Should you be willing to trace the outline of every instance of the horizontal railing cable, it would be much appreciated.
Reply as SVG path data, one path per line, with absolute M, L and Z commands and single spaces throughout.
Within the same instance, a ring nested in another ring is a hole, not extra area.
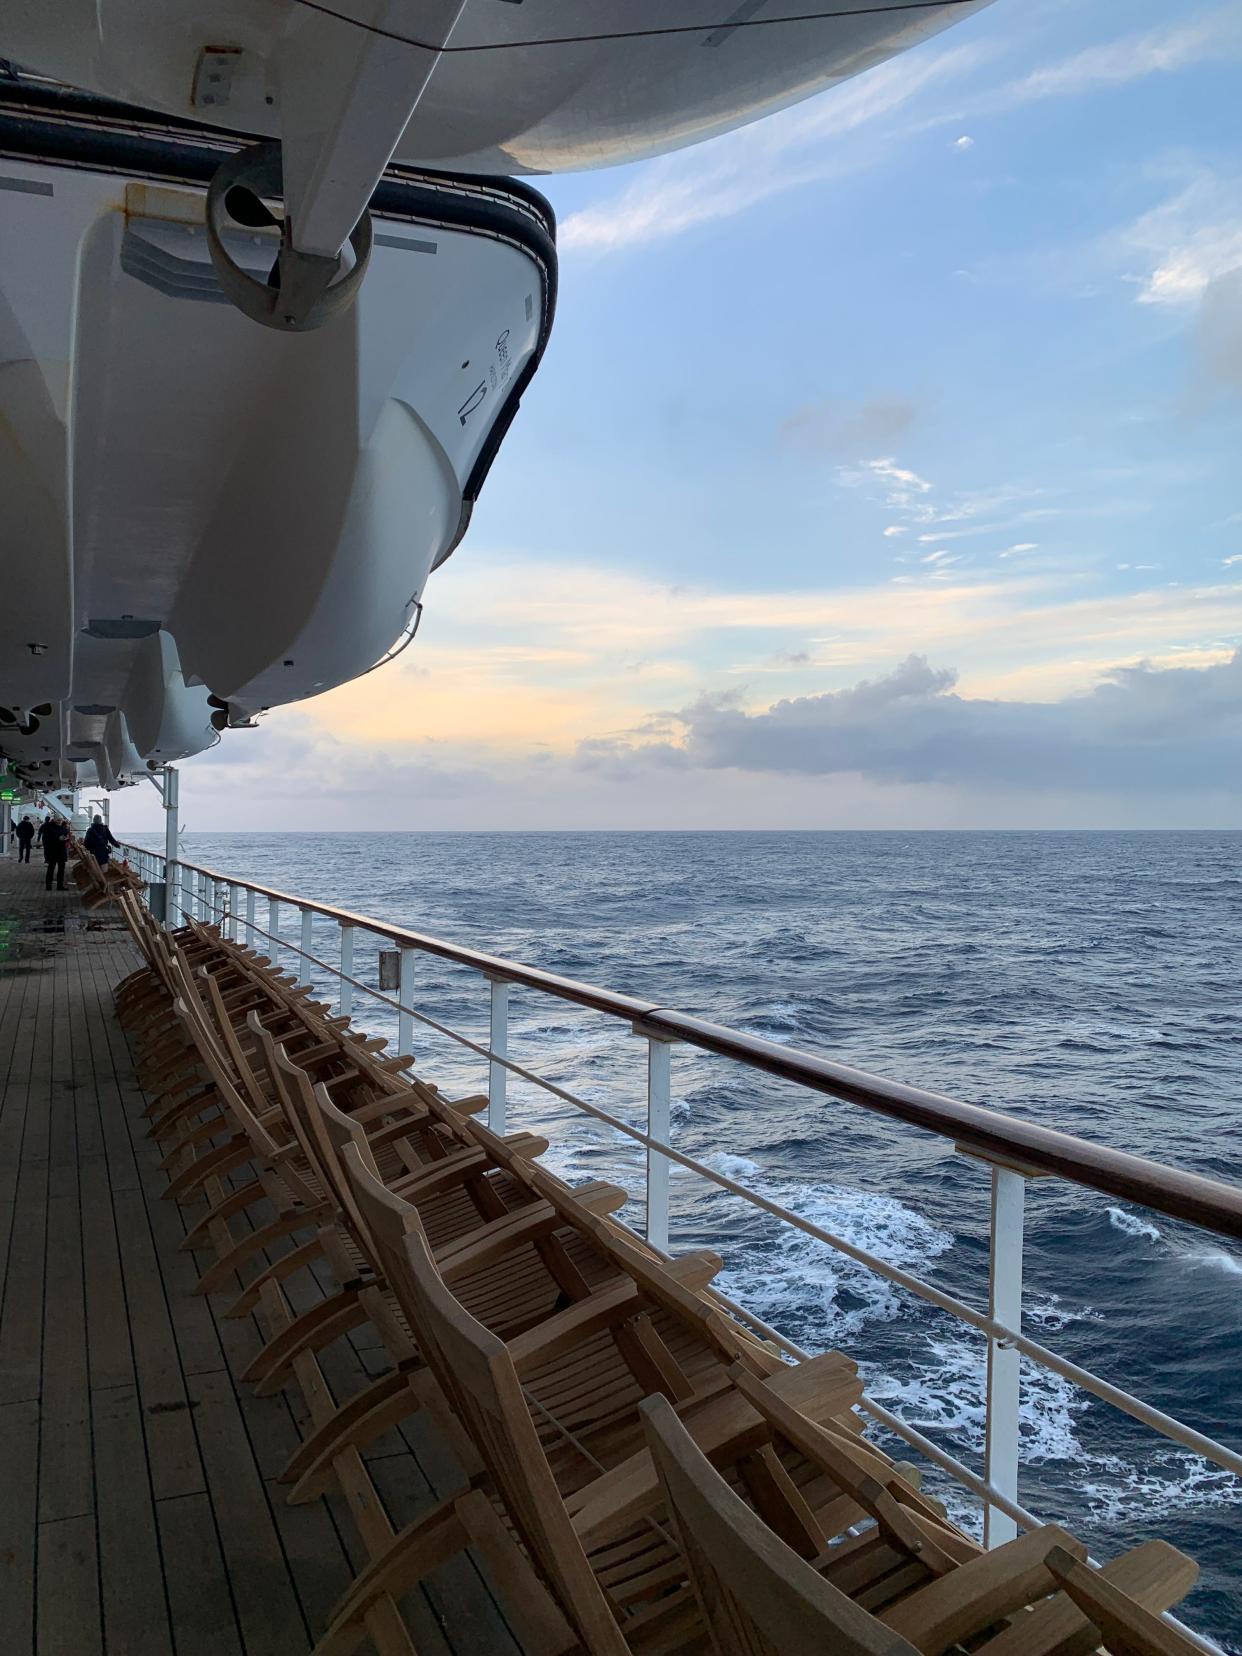
M 880 1258 L 648 1134 L 524 1066 L 353 977 L 342 975 L 337 967 L 305 952 L 296 944 L 238 917 L 239 923 L 369 994 L 372 998 L 430 1028 L 607 1125 L 613 1129 L 850 1258 L 908 1292 L 1005 1345 L 1237 1477 L 1242 1478 L 1242 1454 L 1201 1433 L 964 1302 Z M 214 905 L 199 897 L 202 906 L 222 915 L 231 914 L 226 905 Z

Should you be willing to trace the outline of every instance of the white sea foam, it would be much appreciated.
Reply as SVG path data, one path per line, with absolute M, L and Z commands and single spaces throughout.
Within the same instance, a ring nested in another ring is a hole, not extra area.
M 1161 1235 L 1159 1229 L 1151 1222 L 1116 1206 L 1110 1206 L 1107 1210 L 1111 1226 L 1124 1234 L 1152 1241 L 1160 1241 Z
M 1090 1456 L 1089 1464 L 1099 1470 L 1100 1477 L 1085 1476 L 1082 1487 L 1090 1514 L 1103 1521 L 1125 1520 L 1140 1512 L 1153 1519 L 1191 1510 L 1235 1506 L 1242 1498 L 1242 1480 L 1191 1452 L 1171 1447 L 1152 1456 L 1139 1468 L 1133 1462 L 1110 1456 Z
M 1198 1249 L 1192 1248 L 1185 1250 L 1184 1257 L 1190 1263 L 1204 1268 L 1217 1270 L 1229 1275 L 1242 1275 L 1242 1258 L 1222 1248 L 1208 1248 Z
M 1105 1320 L 1103 1313 L 1088 1306 L 1073 1308 L 1064 1305 L 1060 1296 L 1053 1292 L 1036 1291 L 1028 1299 L 1024 1307 L 1024 1320 L 1035 1325 L 1043 1331 L 1057 1332 L 1072 1324 L 1089 1321 L 1100 1322 Z
M 778 1220 L 755 1213 L 756 1234 L 729 1255 L 720 1283 L 723 1291 L 741 1300 L 778 1325 L 792 1311 L 803 1321 L 809 1309 L 818 1308 L 823 1320 L 816 1332 L 822 1345 L 850 1339 L 871 1321 L 895 1321 L 906 1302 L 896 1287 L 874 1271 Z M 951 1233 L 892 1197 L 849 1187 L 762 1178 L 753 1161 L 717 1154 L 716 1164 L 722 1172 L 751 1184 L 759 1193 L 810 1222 L 898 1268 L 919 1270 L 954 1245 Z M 714 1199 L 734 1205 L 738 1199 L 722 1194 Z
M 713 1152 L 701 1158 L 705 1164 L 722 1175 L 740 1183 L 744 1183 L 754 1178 L 760 1171 L 758 1163 L 747 1157 L 727 1152 Z
M 987 1357 L 983 1341 L 967 1342 L 926 1334 L 915 1358 L 916 1371 L 903 1377 L 892 1370 L 866 1374 L 866 1391 L 912 1426 L 951 1438 L 955 1452 L 963 1450 L 982 1456 L 985 1445 Z M 1019 1418 L 1022 1464 L 1079 1463 L 1085 1454 L 1074 1424 L 1090 1407 L 1090 1400 L 1067 1380 L 1023 1359 L 1021 1366 L 1021 1401 Z

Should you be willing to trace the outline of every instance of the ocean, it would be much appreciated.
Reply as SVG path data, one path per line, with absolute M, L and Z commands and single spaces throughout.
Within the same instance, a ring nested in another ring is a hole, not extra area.
M 186 834 L 186 859 L 697 1014 L 866 1069 L 1235 1182 L 1242 1181 L 1242 833 L 724 832 L 718 833 L 532 833 Z M 673 1051 L 673 1138 L 678 1147 L 872 1252 L 986 1309 L 988 1170 L 938 1139 L 682 1046 Z M 1237 1445 L 1242 1337 L 1242 1251 L 1179 1223 L 1048 1178 L 1028 1183 L 1024 1315 L 1031 1336 L 1210 1434 Z M 982 1471 L 984 1342 L 944 1314 L 686 1171 L 672 1170 L 672 1248 L 715 1247 L 726 1259 L 719 1285 L 808 1349 L 842 1348 L 859 1361 L 871 1395 Z M 1045 1371 L 1023 1366 L 1021 1502 L 1045 1518 L 1066 1521 L 1101 1558 L 1158 1533 L 1200 1561 L 1202 1581 L 1179 1613 L 1233 1656 L 1242 1656 L 1241 1483 Z M 511 996 L 510 1057 L 640 1127 L 645 1113 L 645 1047 L 623 1024 L 516 987 Z M 642 1148 L 529 1084 L 511 1080 L 510 1127 L 535 1126 L 552 1141 L 546 1160 L 570 1179 L 610 1177 L 642 1197 Z M 416 1006 L 482 1044 L 487 1041 L 487 984 L 427 956 L 416 962 Z M 483 1090 L 483 1061 L 441 1036 L 420 1029 L 415 1045 L 423 1072 L 452 1092 Z M 925 1480 L 963 1524 L 978 1529 L 977 1502 L 938 1474 Z M 355 1020 L 395 1039 L 395 1015 L 358 995 Z M 355 975 L 377 983 L 375 948 L 358 941 Z M 316 926 L 315 952 L 335 960 L 335 928 Z

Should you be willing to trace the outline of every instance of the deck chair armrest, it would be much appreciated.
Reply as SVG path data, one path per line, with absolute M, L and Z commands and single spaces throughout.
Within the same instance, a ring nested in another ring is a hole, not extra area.
M 507 1342 L 509 1354 L 520 1376 L 555 1360 L 602 1329 L 613 1326 L 638 1312 L 641 1307 L 639 1290 L 629 1278 L 620 1278 Z
M 884 1624 L 911 1641 L 926 1656 L 936 1656 L 1053 1592 L 1060 1584 L 1052 1566 L 1057 1559 L 1066 1566 L 1086 1559 L 1086 1546 L 1057 1525 L 1045 1525 L 959 1566 L 880 1614 Z
M 658 1508 L 662 1500 L 657 1472 L 649 1450 L 643 1449 L 569 1497 L 566 1503 L 581 1541 L 588 1550 Z M 699 1395 L 677 1406 L 677 1412 L 699 1448 L 715 1464 L 725 1464 L 761 1447 L 771 1438 L 771 1428 L 760 1411 L 732 1384 L 724 1392 L 705 1398 Z M 851 1407 L 861 1395 L 862 1387 L 851 1367 L 834 1352 L 783 1371 L 798 1405 L 812 1420 L 831 1418 Z

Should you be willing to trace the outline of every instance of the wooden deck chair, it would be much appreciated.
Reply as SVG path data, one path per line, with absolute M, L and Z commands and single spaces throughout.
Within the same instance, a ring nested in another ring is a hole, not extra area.
M 185 975 L 186 1000 L 178 1000 L 178 1010 L 191 1023 L 220 1100 L 236 1134 L 239 1130 L 248 1141 L 255 1176 L 248 1182 L 225 1190 L 181 1244 L 188 1251 L 208 1241 L 217 1256 L 200 1277 L 194 1292 L 207 1295 L 227 1286 L 244 1266 L 256 1260 L 282 1238 L 310 1232 L 312 1238 L 331 1217 L 331 1209 L 322 1190 L 286 1152 L 291 1140 L 275 1136 L 251 1108 L 248 1098 L 238 1086 L 190 974 Z M 319 1256 L 322 1249 L 307 1238 L 294 1250 L 267 1264 L 245 1289 L 249 1305 L 256 1302 L 264 1281 L 281 1281 Z M 270 1204 L 271 1218 L 254 1217 L 238 1237 L 230 1228 L 231 1220 L 254 1209 L 260 1201 Z
M 192 1046 L 171 1008 L 179 990 L 171 967 L 176 959 L 195 969 L 209 970 L 218 977 L 227 1002 L 253 996 L 255 990 L 242 980 L 233 964 L 210 946 L 195 939 L 184 945 L 155 933 L 149 940 L 161 980 L 161 995 L 148 1005 L 138 1026 L 127 1029 L 140 1081 L 156 1098 L 148 1114 L 157 1115 L 167 1097 L 184 1084 L 186 1070 L 193 1068 L 195 1060 Z
M 275 1138 L 279 1156 L 298 1155 L 301 1181 L 314 1184 L 317 1202 L 331 1201 L 331 1191 L 320 1186 L 288 1113 L 288 1103 L 266 1069 L 261 1081 L 251 1057 L 267 1065 L 262 1039 L 278 1032 L 295 1047 L 300 1068 L 310 1064 L 317 1075 L 330 1075 L 330 1085 L 369 1078 L 368 1057 L 342 1038 L 344 1019 L 320 1023 L 296 1005 L 285 1019 L 280 1000 L 260 1005 L 240 1004 L 248 1047 L 238 1033 L 238 1004 L 229 1013 L 214 976 L 201 969 L 192 975 L 185 999 L 198 1001 L 209 1030 L 230 1073 L 230 1084 L 242 1098 L 243 1110 Z M 374 1090 L 363 1090 L 353 1097 L 354 1119 L 366 1122 L 377 1143 L 391 1142 L 399 1146 L 426 1114 L 397 1090 L 393 1095 L 374 1096 Z M 314 1263 L 321 1251 L 306 1241 L 293 1264 L 273 1262 L 273 1271 L 286 1273 Z M 245 1315 L 257 1301 L 258 1277 L 230 1307 L 229 1316 Z M 259 1183 L 250 1185 L 250 1202 L 263 1201 L 268 1193 Z M 195 1107 L 193 1101 L 163 1118 L 175 1127 L 178 1114 Z M 202 1219 L 188 1241 L 193 1246 L 206 1234 Z M 241 1213 L 246 1201 L 230 1196 L 230 1214 Z M 210 1124 L 205 1121 L 194 1133 L 210 1133 Z M 290 1164 L 284 1163 L 281 1172 L 291 1172 Z M 182 1182 L 193 1182 L 191 1171 Z M 233 1105 L 232 1116 L 243 1112 Z
M 1107 1571 L 1097 1570 L 1066 1552 L 1056 1552 L 1048 1559 L 1048 1567 L 1066 1597 L 1087 1622 L 1098 1632 L 1103 1648 L 1115 1656 L 1194 1656 L 1200 1647 L 1163 1620 L 1148 1607 L 1137 1602 L 1108 1577 Z M 1192 1564 L 1179 1554 L 1185 1564 Z
M 179 967 L 202 966 L 203 956 L 198 950 L 185 951 L 163 938 L 154 936 L 150 941 L 161 984 L 159 1000 L 148 1007 L 140 1028 L 127 1030 L 140 1082 L 151 1097 L 145 1111 L 155 1136 L 162 1136 L 161 1123 L 179 1121 L 185 1112 L 180 1108 L 201 1092 L 206 1077 L 191 1034 L 177 1016 L 174 1003 L 183 992 Z
M 283 1154 L 284 1147 L 250 1109 L 247 1097 L 235 1087 L 228 1061 L 200 995 L 196 1008 L 200 1036 L 223 1098 L 253 1139 L 258 1183 L 279 1212 L 281 1204 L 300 1203 L 299 1227 L 327 1221 L 328 1208 L 314 1209 L 317 1188 L 302 1179 L 294 1158 Z M 329 1462 L 328 1474 L 349 1507 L 368 1557 L 383 1556 L 394 1542 L 394 1530 L 356 1446 L 342 1441 Z M 312 1351 L 301 1351 L 292 1365 L 292 1377 L 301 1393 L 312 1440 L 352 1406 L 357 1408 L 357 1393 L 335 1391 Z M 294 1316 L 281 1285 L 305 1258 L 305 1245 L 273 1261 L 249 1285 L 272 1337 L 293 1324 Z M 411 1637 L 395 1602 L 381 1594 L 368 1607 L 365 1632 L 380 1656 L 415 1656 Z M 217 1230 L 237 1202 L 249 1204 L 253 1193 L 244 1186 L 222 1196 L 218 1208 L 202 1223 Z M 221 1245 L 221 1264 L 240 1264 L 253 1250 L 244 1237 L 230 1260 Z M 183 972 L 183 982 L 195 993 L 193 973 Z M 442 1432 L 455 1430 L 451 1421 L 440 1421 Z M 182 1001 L 181 1011 L 193 1015 Z M 269 1230 L 268 1243 L 276 1238 Z
M 327 1074 L 327 1065 L 348 1073 L 355 1048 L 342 1046 L 339 1038 L 342 1019 L 321 1023 L 298 1003 L 291 1005 L 270 992 L 260 977 L 244 979 L 243 985 L 228 992 L 224 974 L 199 964 L 188 980 L 179 976 L 177 992 L 191 1004 L 204 1000 L 206 1021 L 226 1053 L 237 1084 L 248 1096 L 251 1108 L 260 1119 L 280 1113 L 255 1082 L 248 1054 L 259 1049 L 244 1021 L 253 1010 L 264 1026 L 296 1052 L 303 1066 Z M 174 1094 L 153 1118 L 149 1136 L 172 1139 L 171 1157 L 184 1144 L 187 1107 Z M 207 1123 L 197 1123 L 193 1130 L 201 1135 L 208 1133 Z M 244 1029 L 249 1048 L 240 1035 Z
M 386 1038 L 351 1029 L 351 1017 L 331 1014 L 329 1007 L 310 998 L 308 987 L 272 974 L 269 962 L 254 957 L 240 945 L 226 941 L 224 950 L 237 969 L 251 978 L 253 989 L 271 1009 L 263 1014 L 262 1022 L 297 1053 L 304 1067 L 312 1068 L 340 1057 L 370 1084 L 398 1073 L 412 1061 L 406 1057 L 385 1057 Z M 256 1050 L 246 1025 L 244 1005 L 229 1005 L 235 1036 L 251 1050 Z M 297 1032 L 296 1040 L 284 1032 Z
M 722 1656 L 915 1656 L 917 1648 L 893 1633 L 832 1586 L 780 1539 L 713 1468 L 665 1398 L 654 1396 L 642 1404 L 646 1432 L 665 1500 L 714 1649 Z
M 212 1292 L 226 1284 L 239 1265 L 281 1237 L 327 1219 L 331 1196 L 317 1183 L 281 1110 L 260 1088 L 236 1037 L 217 979 L 201 967 L 194 973 L 175 960 L 172 969 L 180 991 L 179 1002 L 214 1084 L 215 1115 L 196 1097 L 168 1113 L 164 1120 L 175 1127 L 178 1115 L 190 1124 L 176 1145 L 187 1154 L 169 1193 L 187 1200 L 202 1192 L 205 1180 L 254 1160 L 255 1176 L 242 1186 L 224 1190 L 182 1243 L 188 1250 L 211 1244 L 218 1256 L 199 1281 L 199 1292 Z M 312 1264 L 324 1250 L 315 1230 L 292 1254 L 283 1254 L 248 1284 L 227 1314 L 239 1317 L 254 1307 L 265 1279 L 284 1280 L 296 1270 Z M 245 1212 L 252 1222 L 247 1233 L 228 1246 L 220 1225 Z M 271 1212 L 258 1219 L 248 1211 L 260 1204 L 270 1204 Z M 213 1142 L 218 1125 L 227 1128 L 223 1145 L 216 1149 Z M 173 1165 L 177 1146 L 165 1161 Z M 191 1120 L 190 1111 L 202 1112 Z
M 271 1204 L 277 1217 L 266 1225 L 255 1225 L 229 1256 L 236 1259 L 255 1249 L 252 1239 L 265 1239 L 263 1247 L 287 1232 L 316 1224 L 334 1231 L 338 1208 L 331 1186 L 326 1183 L 279 1094 L 275 1103 L 263 1092 L 225 1014 L 217 982 L 207 973 L 179 972 L 183 994 L 176 1004 L 192 1029 L 219 1096 L 222 1116 L 246 1139 L 257 1176 L 250 1184 L 229 1192 L 225 1201 L 229 1216 L 263 1200 Z M 235 1305 L 228 1314 L 238 1315 L 251 1308 L 264 1280 L 281 1280 L 318 1256 L 322 1249 L 308 1242 L 293 1255 L 285 1255 L 245 1289 L 242 1311 Z M 197 1290 L 209 1292 L 227 1274 L 219 1262 L 201 1278 Z M 202 1230 L 221 1215 L 211 1210 L 182 1244 L 193 1248 Z M 253 1008 L 248 1015 L 263 1041 L 273 1047 L 272 1037 Z M 396 1113 L 395 1101 L 386 1101 L 386 1120 Z M 402 1121 L 403 1130 L 410 1130 L 410 1122 Z
M 610 1271 L 601 1283 L 576 1275 L 569 1292 L 563 1287 L 564 1277 L 539 1254 L 557 1217 L 545 1202 L 527 1202 L 515 1211 L 503 1207 L 493 1218 L 490 1203 L 471 1198 L 469 1173 L 477 1169 L 481 1153 L 477 1148 L 427 1165 L 425 1173 L 384 1185 L 369 1142 L 358 1124 L 337 1111 L 321 1086 L 313 1100 L 321 1114 L 324 1135 L 349 1191 L 345 1199 L 352 1226 L 378 1277 L 385 1283 L 408 1216 L 416 1214 L 441 1271 L 456 1281 L 458 1290 L 492 1331 L 510 1338 L 518 1336 L 532 1352 L 540 1344 L 537 1331 L 551 1324 L 563 1340 L 571 1328 L 577 1338 L 639 1308 L 638 1294 L 627 1280 Z M 361 1447 L 419 1404 L 409 1396 L 403 1412 L 392 1377 L 380 1377 L 371 1388 L 377 1410 L 371 1419 L 364 1418 L 364 1399 L 342 1412 L 340 1429 L 303 1444 L 284 1475 L 296 1480 L 291 1499 L 306 1499 L 322 1490 L 324 1470 L 344 1440 Z M 347 1172 L 345 1151 L 351 1150 L 387 1192 L 386 1202 L 360 1202 Z M 466 1212 L 466 1225 L 446 1209 L 445 1196 L 453 1207 Z
M 1053 1554 L 1048 1567 L 1063 1589 L 1025 1616 L 1015 1617 L 1009 1628 L 993 1636 L 986 1647 L 987 1656 L 1090 1656 L 1104 1645 L 1108 1650 L 1105 1623 L 1098 1623 L 1084 1612 L 1062 1578 L 1066 1566 Z M 1080 1580 L 1079 1597 L 1085 1581 L 1109 1586 L 1123 1595 L 1132 1617 L 1134 1609 L 1141 1609 L 1154 1618 L 1177 1605 L 1194 1586 L 1200 1573 L 1194 1561 L 1164 1540 L 1153 1539 L 1135 1547 Z M 1145 1656 L 1161 1656 L 1167 1647 L 1157 1642 L 1154 1648 L 1144 1644 L 1141 1628 L 1134 1647 Z M 1190 1656 L 1185 1639 L 1170 1647 L 1175 1656 Z M 1159 1623 L 1159 1638 L 1165 1637 L 1166 1625 Z M 1175 1629 L 1166 1630 L 1180 1640 Z
M 714 1469 L 664 1399 L 652 1398 L 642 1405 L 648 1437 L 699 1599 L 721 1653 L 841 1651 L 843 1656 L 913 1651 L 934 1656 L 966 1643 L 981 1656 L 1085 1656 L 1121 1628 L 1127 1637 L 1170 1634 L 1175 1642 L 1116 1646 L 1116 1656 L 1186 1656 L 1193 1647 L 1122 1590 L 1123 1581 L 1166 1607 L 1189 1588 L 1197 1573 L 1191 1561 L 1164 1542 L 1147 1543 L 1100 1571 L 1086 1564 L 1084 1547 L 1055 1526 L 1047 1526 L 957 1566 L 875 1618 L 825 1579 L 825 1562 L 802 1559 Z
M 355 1315 L 380 1314 L 392 1328 L 391 1308 L 366 1293 L 383 1275 L 365 1219 L 358 1210 L 341 1164 L 341 1150 L 351 1141 L 363 1149 L 374 1166 L 377 1154 L 388 1156 L 382 1176 L 418 1208 L 445 1270 L 457 1279 L 492 1272 L 486 1291 L 490 1299 L 499 1291 L 498 1317 L 503 1325 L 536 1323 L 564 1298 L 565 1278 L 538 1269 L 539 1262 L 528 1250 L 540 1250 L 557 1226 L 555 1210 L 521 1190 L 519 1205 L 510 1208 L 487 1176 L 490 1170 L 476 1147 L 468 1145 L 456 1154 L 431 1155 L 408 1171 L 386 1129 L 369 1138 L 361 1123 L 336 1109 L 323 1086 L 313 1087 L 308 1076 L 266 1035 L 262 1036 L 266 1056 L 305 1155 L 322 1186 L 335 1203 L 354 1269 L 340 1291 L 342 1316 L 349 1317 L 348 1302 L 353 1295 Z M 291 1332 L 256 1358 L 243 1375 L 265 1390 L 276 1389 L 289 1365 L 297 1336 Z M 399 1123 L 403 1148 L 419 1128 L 432 1135 L 440 1129 L 424 1115 L 412 1124 Z M 547 1142 L 519 1134 L 526 1155 L 539 1153 Z M 312 1321 L 304 1332 L 307 1339 L 319 1343 L 323 1330 Z M 625 1195 L 612 1189 L 608 1202 L 624 1201 Z M 400 1360 L 390 1340 L 390 1354 Z
M 194 1060 L 183 1085 L 166 1096 L 164 1106 L 152 1119 L 149 1135 L 159 1140 L 166 1151 L 161 1164 L 171 1176 L 163 1198 L 183 1203 L 201 1198 L 206 1180 L 240 1169 L 257 1154 L 267 1158 L 276 1148 L 269 1135 L 256 1132 L 259 1114 L 252 1110 L 223 1051 L 209 1007 L 208 994 L 220 1001 L 219 985 L 201 969 L 192 973 L 181 959 L 175 956 L 170 965 L 170 981 L 175 996 L 174 1005 Z M 206 1093 L 195 1084 L 202 1078 L 209 1084 Z
M 539 1608 L 543 1603 L 542 1575 L 571 1625 L 545 1647 L 550 1652 L 580 1649 L 594 1656 L 629 1656 L 629 1647 L 579 1545 L 524 1398 L 516 1369 L 504 1343 L 467 1313 L 441 1279 L 416 1216 L 394 1200 L 351 1145 L 345 1161 L 357 1201 L 366 1208 L 380 1243 L 391 1284 L 414 1324 L 423 1356 L 484 1464 L 520 1539 L 540 1576 L 511 1562 L 503 1576 L 513 1596 Z M 357 1647 L 364 1633 L 362 1619 L 375 1594 L 399 1596 L 425 1573 L 426 1534 L 436 1515 L 400 1535 L 389 1555 L 365 1571 L 345 1598 L 314 1656 L 341 1656 Z M 468 1543 L 465 1515 L 458 1511 L 458 1547 Z
M 427 1361 L 490 1473 L 491 1491 L 590 1651 L 674 1652 L 703 1649 L 704 1636 L 676 1546 L 657 1521 L 659 1497 L 653 1466 L 641 1439 L 640 1391 L 624 1406 L 629 1434 L 616 1437 L 619 1463 L 609 1471 L 579 1445 L 576 1462 L 561 1450 L 566 1427 L 542 1405 L 536 1383 L 559 1367 L 573 1379 L 573 1396 L 607 1393 L 625 1367 L 617 1343 L 611 1370 L 600 1370 L 591 1342 L 608 1338 L 644 1304 L 643 1290 L 625 1277 L 524 1335 L 503 1342 L 474 1318 L 441 1277 L 416 1215 L 377 1180 L 357 1148 L 350 1145 L 342 1159 L 385 1258 L 383 1263 Z M 423 1535 L 416 1526 L 398 1539 L 391 1554 L 364 1574 L 343 1604 L 322 1650 L 344 1651 L 356 1644 L 358 1617 L 375 1591 L 403 1592 L 418 1577 Z M 711 1389 L 681 1406 L 690 1411 L 694 1430 L 722 1452 L 765 1423 L 736 1391 L 724 1397 Z M 831 1359 L 786 1369 L 772 1383 L 788 1385 L 812 1406 L 843 1407 L 837 1363 Z M 607 1521 L 593 1522 L 590 1555 L 565 1497 L 585 1491 L 609 1509 Z M 846 1402 L 861 1391 L 852 1378 Z
M 150 914 L 133 893 L 122 893 L 116 902 L 144 962 L 114 988 L 114 1002 L 118 1018 L 133 1044 L 143 1045 L 153 1022 L 162 1019 L 167 1024 L 170 1002 L 168 986 L 165 981 L 164 966 L 169 946 L 194 951 L 199 947 L 187 932 L 167 933 L 157 926 Z

